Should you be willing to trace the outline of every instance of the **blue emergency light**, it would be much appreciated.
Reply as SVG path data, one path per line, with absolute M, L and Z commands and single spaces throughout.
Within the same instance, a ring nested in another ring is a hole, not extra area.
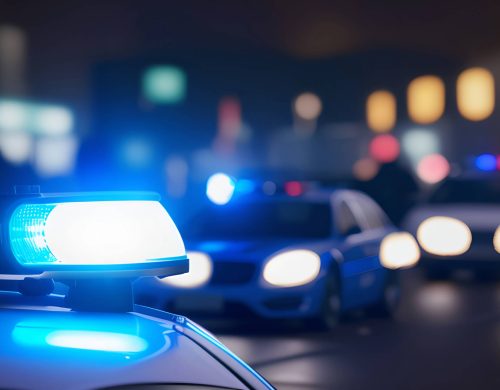
M 23 198 L 13 207 L 4 230 L 10 252 L 24 273 L 48 272 L 53 278 L 59 272 L 81 271 L 92 272 L 111 271 L 117 273 L 128 271 L 142 273 L 152 270 L 171 275 L 169 268 L 183 264 L 187 267 L 187 259 L 183 241 L 174 222 L 161 204 L 157 195 L 144 193 L 94 193 L 92 194 L 58 195 L 42 195 L 38 197 Z
M 161 203 L 159 195 L 153 193 L 133 192 L 111 192 L 113 193 L 35 194 L 8 196 L 0 199 L 0 209 L 2 213 L 2 258 L 0 262 L 0 275 L 17 275 L 22 281 L 18 289 L 25 295 L 46 295 L 54 289 L 52 279 L 60 280 L 69 286 L 67 301 L 69 306 L 78 310 L 100 310 L 129 311 L 133 304 L 132 281 L 139 276 L 169 276 L 189 272 L 189 263 L 183 241 L 175 224 Z

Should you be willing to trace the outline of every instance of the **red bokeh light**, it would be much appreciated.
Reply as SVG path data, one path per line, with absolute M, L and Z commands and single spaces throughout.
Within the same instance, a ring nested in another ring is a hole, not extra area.
M 423 158 L 419 163 L 417 169 L 417 173 L 419 178 L 423 181 L 430 184 L 434 184 L 439 182 L 448 176 L 450 172 L 450 166 L 446 158 L 440 154 L 432 154 Z
M 395 161 L 398 157 L 400 153 L 400 147 L 399 142 L 394 136 L 387 134 L 379 135 L 373 138 L 369 146 L 370 156 L 375 160 L 382 163 L 387 163 Z
M 293 181 L 285 183 L 284 188 L 285 191 L 287 195 L 292 196 L 298 196 L 302 194 L 303 192 L 303 187 L 301 183 L 296 181 Z

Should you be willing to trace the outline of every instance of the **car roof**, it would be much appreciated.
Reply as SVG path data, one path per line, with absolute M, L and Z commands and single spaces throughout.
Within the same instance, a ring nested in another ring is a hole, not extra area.
M 74 312 L 59 306 L 22 304 L 20 294 L 1 292 L 2 302 L 0 309 L 0 364 L 2 368 L 2 388 L 37 388 L 42 382 L 46 388 L 66 388 L 77 389 L 100 388 L 128 384 L 151 383 L 202 384 L 240 389 L 247 388 L 238 378 L 201 346 L 181 332 L 173 321 L 138 313 L 102 313 Z
M 319 189 L 306 190 L 303 194 L 296 196 L 292 196 L 281 193 L 274 195 L 256 194 L 242 195 L 231 200 L 229 204 L 264 202 L 285 202 L 283 201 L 302 203 L 327 203 L 331 202 L 332 196 L 342 193 L 353 193 L 358 191 L 342 188 L 317 188 Z

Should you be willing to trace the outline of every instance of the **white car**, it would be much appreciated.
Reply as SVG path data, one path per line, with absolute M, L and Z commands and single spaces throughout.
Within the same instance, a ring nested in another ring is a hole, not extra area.
M 500 178 L 489 176 L 477 176 L 471 177 L 451 178 L 444 182 L 433 192 L 428 201 L 413 208 L 407 215 L 403 222 L 403 228 L 415 235 L 422 250 L 422 262 L 435 272 L 441 274 L 455 268 L 472 267 L 478 269 L 500 269 Z

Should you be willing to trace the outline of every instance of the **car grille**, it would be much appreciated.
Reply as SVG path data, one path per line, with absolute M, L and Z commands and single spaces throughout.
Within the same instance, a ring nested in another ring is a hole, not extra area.
M 213 266 L 213 273 L 210 282 L 211 285 L 235 285 L 248 283 L 252 280 L 256 272 L 257 268 L 255 264 L 242 262 L 230 261 L 214 261 Z

